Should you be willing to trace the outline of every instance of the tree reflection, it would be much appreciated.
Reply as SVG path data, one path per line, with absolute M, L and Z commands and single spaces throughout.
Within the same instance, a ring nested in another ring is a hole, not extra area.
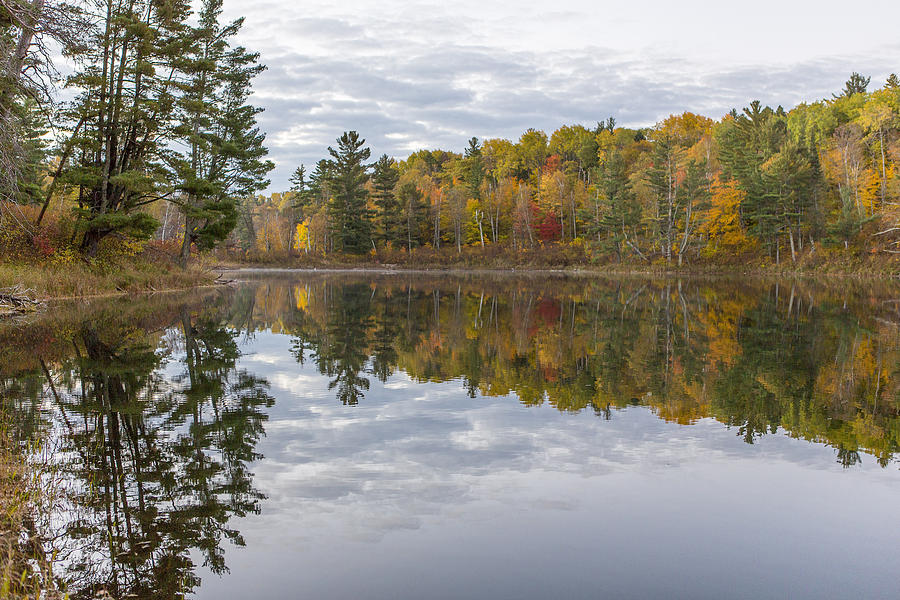
M 122 330 L 105 331 L 97 325 L 83 326 L 71 340 L 75 358 L 58 369 L 62 387 L 52 386 L 54 399 L 64 422 L 62 475 L 68 483 L 63 514 L 68 515 L 57 536 L 66 542 L 58 550 L 74 598 L 92 598 L 103 592 L 116 598 L 182 598 L 199 584 L 193 556 L 199 556 L 213 573 L 225 572 L 223 540 L 244 544 L 239 532 L 228 524 L 233 517 L 258 512 L 262 494 L 254 488 L 248 463 L 261 457 L 254 448 L 264 432 L 265 408 L 274 404 L 264 380 L 235 367 L 240 354 L 233 330 L 211 317 L 194 318 L 183 310 L 179 329 L 169 331 L 178 346 L 167 353 L 141 336 L 123 335 Z M 167 378 L 162 369 L 178 367 L 181 374 Z
M 290 303 L 281 314 L 300 360 L 312 356 L 321 372 L 333 378 L 330 385 L 343 405 L 357 405 L 369 388 L 368 372 L 384 383 L 397 369 L 419 381 L 461 380 L 469 396 L 514 394 L 525 405 L 549 403 L 562 411 L 591 410 L 603 418 L 611 418 L 613 409 L 637 403 L 648 406 L 664 419 L 686 424 L 711 416 L 734 428 L 747 443 L 777 431 L 834 445 L 844 466 L 859 464 L 858 451 L 864 448 L 886 465 L 900 447 L 900 378 L 887 366 L 900 360 L 897 320 L 861 322 L 860 315 L 834 305 L 828 296 L 814 304 L 811 292 L 788 286 L 725 289 L 677 280 L 656 282 L 622 280 L 589 285 L 484 287 L 480 282 L 378 280 L 369 285 L 325 278 L 306 282 L 302 307 Z

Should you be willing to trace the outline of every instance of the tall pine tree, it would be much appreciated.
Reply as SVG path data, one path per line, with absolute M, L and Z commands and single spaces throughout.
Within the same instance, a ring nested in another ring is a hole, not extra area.
M 370 149 L 364 147 L 365 142 L 356 131 L 348 131 L 337 139 L 338 148 L 328 147 L 332 175 L 331 181 L 333 194 L 330 205 L 330 225 L 335 250 L 358 254 L 366 252 L 372 245 L 371 228 L 371 216 L 367 204 L 368 195 L 365 185 L 368 178 L 365 162 L 370 156 Z
M 249 53 L 242 47 L 231 47 L 228 41 L 238 33 L 243 21 L 239 19 L 223 26 L 219 22 L 223 0 L 204 0 L 199 16 L 199 25 L 193 29 L 189 48 L 178 64 L 187 75 L 178 104 L 180 121 L 175 133 L 182 139 L 187 150 L 182 153 L 173 153 L 171 161 L 178 183 L 179 196 L 176 200 L 184 215 L 185 230 L 181 254 L 181 263 L 187 265 L 192 245 L 196 244 L 199 249 L 209 249 L 228 235 L 238 222 L 238 200 L 264 188 L 268 183 L 264 175 L 274 167 L 265 157 L 264 136 L 256 126 L 255 116 L 261 110 L 247 104 L 251 80 L 265 68 L 255 63 L 258 55 Z
M 599 213 L 596 217 L 598 241 L 604 242 L 615 250 L 617 258 L 621 261 L 625 247 L 630 245 L 635 252 L 639 252 L 630 240 L 631 234 L 640 221 L 640 208 L 631 187 L 622 153 L 615 149 L 608 157 L 599 170 L 598 190 L 600 194 Z
M 395 192 L 395 188 L 399 179 L 399 173 L 395 161 L 384 154 L 373 164 L 373 185 L 374 189 L 373 200 L 379 210 L 378 221 L 375 237 L 381 244 L 389 243 L 393 245 L 398 245 L 402 239 L 402 226 L 403 222 L 398 200 Z
M 187 21 L 191 4 L 185 0 L 134 0 L 128 3 L 110 2 L 95 6 L 97 11 L 92 16 L 95 24 L 85 36 L 85 45 L 73 52 L 72 59 L 79 66 L 67 83 L 80 91 L 71 108 L 73 158 L 77 157 L 64 174 L 65 180 L 78 189 L 78 229 L 82 234 L 81 247 L 89 257 L 95 255 L 103 238 L 116 231 L 139 237 L 149 237 L 159 224 L 141 208 L 146 205 L 171 196 L 174 191 L 163 158 L 169 143 L 172 123 L 176 108 L 176 62 L 191 41 Z

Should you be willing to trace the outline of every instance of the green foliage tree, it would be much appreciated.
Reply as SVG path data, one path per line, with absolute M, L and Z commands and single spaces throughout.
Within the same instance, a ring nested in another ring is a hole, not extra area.
M 622 153 L 615 149 L 607 158 L 599 169 L 597 185 L 599 196 L 594 217 L 595 231 L 599 243 L 611 246 L 617 257 L 621 261 L 626 247 L 631 246 L 634 252 L 640 253 L 631 240 L 630 235 L 640 223 L 641 212 L 632 188 Z
M 92 16 L 96 24 L 87 34 L 84 46 L 72 54 L 79 67 L 67 82 L 69 86 L 80 91 L 68 112 L 72 125 L 75 163 L 65 172 L 66 180 L 78 188 L 78 228 L 82 234 L 81 247 L 88 256 L 95 255 L 103 238 L 115 232 L 146 238 L 158 227 L 156 220 L 140 209 L 146 205 L 171 196 L 174 192 L 163 157 L 170 141 L 170 128 L 177 111 L 175 65 L 191 45 L 191 37 L 187 22 L 191 7 L 186 0 L 136 0 L 127 4 L 110 2 L 100 6 Z
M 778 254 L 778 234 L 782 220 L 780 202 L 791 193 L 779 188 L 779 176 L 766 176 L 766 164 L 780 152 L 787 141 L 787 131 L 785 119 L 769 107 L 763 107 L 759 101 L 755 101 L 739 115 L 734 110 L 731 117 L 717 132 L 720 153 L 719 157 L 726 180 L 734 178 L 746 195 L 746 200 L 740 207 L 741 220 L 752 234 L 763 243 L 773 258 Z
M 330 224 L 335 250 L 358 254 L 366 252 L 372 243 L 371 230 L 371 216 L 367 205 L 368 193 L 364 187 L 368 177 L 365 162 L 371 155 L 370 149 L 364 147 L 365 139 L 361 139 L 356 131 L 345 132 L 338 140 L 338 148 L 329 147 L 331 176 L 331 181 L 333 192 L 329 209 Z
M 376 239 L 383 244 L 399 245 L 402 240 L 402 233 L 403 219 L 395 190 L 400 176 L 395 160 L 384 154 L 374 163 L 372 179 L 374 191 L 372 195 L 374 203 L 378 208 L 378 224 L 376 230 Z
M 33 99 L 25 97 L 16 108 L 17 124 L 18 166 L 14 187 L 0 193 L 4 196 L 13 198 L 19 204 L 37 205 L 44 202 L 44 181 L 48 167 L 47 163 L 50 153 L 46 137 L 48 130 L 45 117 L 37 104 Z M 4 179 L 0 179 L 1 186 Z
M 275 166 L 264 158 L 267 152 L 263 144 L 265 137 L 256 126 L 256 116 L 261 110 L 247 103 L 252 79 L 265 68 L 256 63 L 258 55 L 249 53 L 242 47 L 233 47 L 229 41 L 241 30 L 242 19 L 223 25 L 219 23 L 223 0 L 204 0 L 199 13 L 199 23 L 190 33 L 191 42 L 176 64 L 186 74 L 177 103 L 180 122 L 174 132 L 184 141 L 187 152 L 173 152 L 170 161 L 177 179 L 179 196 L 176 201 L 184 214 L 185 225 L 181 256 L 182 265 L 187 265 L 193 244 L 200 249 L 210 249 L 228 236 L 238 222 L 238 201 L 267 186 L 265 174 Z
M 844 87 L 840 95 L 834 97 L 850 97 L 856 94 L 865 94 L 868 86 L 871 80 L 871 77 L 866 77 L 854 71 L 845 83 Z
M 481 187 L 485 177 L 485 169 L 481 145 L 477 137 L 472 137 L 469 141 L 464 153 L 463 172 L 467 193 L 470 197 L 477 200 L 481 199 Z

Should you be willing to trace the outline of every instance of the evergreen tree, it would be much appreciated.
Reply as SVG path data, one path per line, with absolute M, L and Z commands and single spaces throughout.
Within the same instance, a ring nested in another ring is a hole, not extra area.
M 40 112 L 36 102 L 26 96 L 22 101 L 17 103 L 16 110 L 18 118 L 16 135 L 18 139 L 19 165 L 14 188 L 0 193 L 14 198 L 18 203 L 34 205 L 44 202 L 43 186 L 49 153 L 46 137 L 47 131 L 44 115 Z M 0 184 L 2 186 L 5 178 L 0 178 Z
M 373 164 L 373 185 L 374 189 L 373 200 L 379 210 L 379 226 L 376 231 L 376 239 L 382 243 L 399 244 L 402 239 L 402 216 L 396 195 L 395 189 L 400 176 L 395 161 L 384 154 Z
M 332 175 L 333 194 L 330 205 L 330 223 L 335 249 L 350 253 L 365 253 L 371 245 L 371 216 L 367 204 L 368 193 L 364 187 L 368 177 L 366 171 L 365 161 L 370 157 L 370 149 L 364 148 L 365 140 L 360 138 L 356 131 L 345 132 L 337 141 L 338 148 L 329 147 L 328 151 L 332 158 L 330 164 Z
M 169 132 L 176 112 L 174 66 L 192 42 L 187 22 L 191 4 L 185 0 L 136 0 L 128 3 L 104 3 L 92 17 L 95 24 L 84 37 L 84 45 L 73 52 L 73 61 L 82 66 L 68 79 L 68 85 L 80 91 L 71 108 L 73 156 L 79 159 L 65 172 L 65 178 L 78 189 L 78 229 L 82 234 L 81 246 L 88 256 L 95 255 L 103 238 L 115 231 L 147 238 L 159 224 L 140 208 L 173 194 L 169 173 L 162 160 L 170 141 Z
M 306 176 L 306 166 L 302 164 L 297 167 L 289 179 L 291 184 L 290 191 L 292 194 L 291 206 L 296 209 L 302 211 L 309 203 L 308 190 L 309 192 L 309 182 Z
M 238 222 L 238 200 L 264 188 L 269 182 L 263 178 L 274 165 L 265 159 L 264 136 L 256 126 L 256 116 L 261 110 L 247 104 L 252 78 L 265 68 L 255 63 L 259 55 L 249 53 L 242 47 L 231 47 L 228 41 L 240 31 L 242 18 L 224 26 L 219 23 L 223 0 L 204 0 L 199 16 L 199 25 L 192 30 L 192 42 L 178 66 L 189 76 L 181 86 L 183 92 L 178 102 L 181 121 L 175 132 L 185 141 L 188 153 L 173 153 L 172 162 L 181 196 L 178 203 L 185 216 L 185 233 L 182 246 L 181 260 L 184 265 L 189 260 L 192 243 L 203 249 L 208 249 L 227 237 Z
M 597 207 L 599 214 L 595 215 L 597 240 L 612 246 L 619 260 L 621 260 L 625 246 L 630 243 L 629 234 L 640 222 L 640 208 L 635 198 L 628 176 L 624 159 L 619 151 L 615 149 L 600 168 L 598 179 L 599 202 Z
M 334 173 L 332 163 L 326 159 L 322 159 L 317 162 L 315 169 L 310 175 L 309 182 L 307 188 L 311 204 L 317 207 L 325 206 L 329 203 L 332 193 Z
M 464 154 L 464 164 L 466 189 L 470 197 L 480 201 L 482 183 L 485 177 L 485 172 L 484 161 L 482 155 L 482 148 L 477 137 L 472 137 L 469 142 Z
M 740 114 L 734 111 L 731 119 L 719 127 L 718 138 L 723 175 L 726 180 L 734 179 L 746 194 L 746 198 L 739 208 L 742 222 L 751 234 L 763 243 L 773 258 L 777 253 L 777 235 L 780 223 L 778 192 L 771 189 L 774 179 L 765 177 L 765 164 L 780 151 L 786 140 L 787 134 L 785 120 L 769 107 L 763 107 L 759 101 L 754 101 Z
M 856 94 L 865 94 L 871 79 L 871 77 L 865 77 L 854 71 L 845 83 L 844 87 L 840 95 L 834 97 L 850 97 Z

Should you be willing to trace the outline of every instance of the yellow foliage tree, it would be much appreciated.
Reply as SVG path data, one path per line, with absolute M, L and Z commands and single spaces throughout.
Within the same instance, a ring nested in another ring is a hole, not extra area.
M 717 177 L 713 183 L 709 209 L 705 220 L 699 228 L 700 234 L 705 236 L 709 243 L 704 247 L 703 254 L 708 257 L 712 257 L 723 254 L 735 255 L 751 248 L 752 243 L 740 221 L 740 206 L 746 199 L 746 193 L 739 189 L 735 181 L 721 182 Z

